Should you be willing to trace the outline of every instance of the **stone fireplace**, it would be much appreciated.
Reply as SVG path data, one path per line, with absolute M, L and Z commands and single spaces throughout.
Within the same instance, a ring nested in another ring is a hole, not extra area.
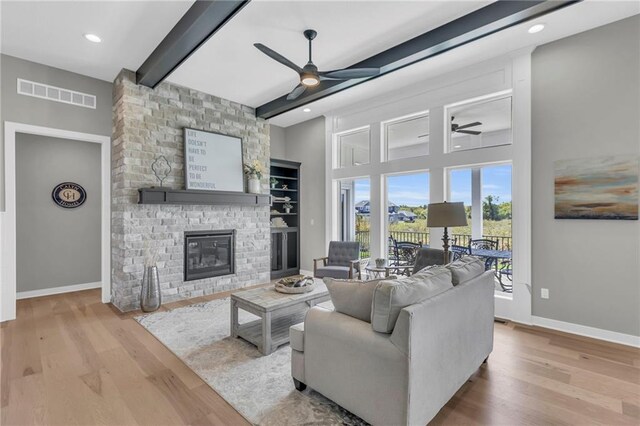
M 184 189 L 184 160 L 183 127 L 189 127 L 242 137 L 244 162 L 261 161 L 267 171 L 269 160 L 269 126 L 264 120 L 256 118 L 252 108 L 207 94 L 166 82 L 153 89 L 135 85 L 135 72 L 123 70 L 114 81 L 113 133 L 112 140 L 112 281 L 111 300 L 122 311 L 137 309 L 146 258 L 155 258 L 159 271 L 163 302 L 195 297 L 267 282 L 270 278 L 270 227 L 268 206 L 222 205 L 168 205 L 138 204 L 138 188 L 160 186 L 151 169 L 151 163 L 160 155 L 165 155 L 173 170 L 163 185 L 173 189 Z M 226 230 L 235 230 L 233 266 L 228 274 L 194 279 L 186 279 L 185 235 L 198 235 L 190 233 L 219 232 Z M 261 182 L 264 194 L 268 194 L 268 175 L 264 175 Z

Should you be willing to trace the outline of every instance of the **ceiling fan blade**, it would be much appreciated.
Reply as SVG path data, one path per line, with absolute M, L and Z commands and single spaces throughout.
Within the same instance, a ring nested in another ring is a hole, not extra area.
M 299 97 L 306 90 L 306 86 L 302 85 L 304 84 L 300 84 L 294 88 L 287 96 L 286 100 L 293 100 Z
M 454 130 L 454 132 L 473 135 L 478 135 L 482 133 L 481 131 L 463 130 Z
M 477 126 L 483 124 L 480 122 L 472 122 L 474 123 L 469 123 L 464 125 L 458 126 L 457 129 L 465 129 L 471 127 Z
M 355 68 L 353 69 L 346 69 L 323 72 L 319 72 L 320 77 L 324 77 L 326 79 L 353 79 L 370 77 L 380 74 L 380 68 Z
M 294 63 L 275 51 L 260 43 L 255 43 L 254 46 L 259 50 L 271 58 L 284 65 L 292 69 L 300 74 L 303 70 L 298 66 Z

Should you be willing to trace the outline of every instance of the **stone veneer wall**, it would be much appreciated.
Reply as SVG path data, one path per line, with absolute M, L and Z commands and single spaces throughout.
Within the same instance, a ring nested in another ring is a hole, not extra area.
M 269 155 L 269 124 L 256 116 L 253 108 L 190 89 L 164 82 L 154 90 L 135 84 L 135 72 L 123 69 L 114 82 L 112 152 L 112 280 L 111 299 L 113 304 L 123 311 L 137 309 L 145 261 L 148 253 L 156 253 L 164 302 L 199 296 L 265 282 L 270 279 L 270 236 L 269 207 L 145 205 L 137 204 L 138 188 L 158 186 L 150 165 L 158 155 L 165 155 L 174 169 L 163 185 L 176 189 L 184 189 L 183 127 L 188 127 L 237 136 L 243 139 L 244 162 L 261 161 L 268 171 Z M 183 255 L 184 231 L 236 229 L 236 271 L 235 275 L 183 282 Z M 262 177 L 263 192 L 268 193 L 268 174 Z

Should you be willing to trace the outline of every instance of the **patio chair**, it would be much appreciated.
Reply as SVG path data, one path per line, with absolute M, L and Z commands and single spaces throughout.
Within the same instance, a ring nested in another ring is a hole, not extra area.
M 458 260 L 464 256 L 469 255 L 470 253 L 469 248 L 464 246 L 456 245 L 455 244 L 450 247 L 451 255 L 452 253 L 450 260 L 452 262 Z
M 468 247 L 471 253 L 474 249 L 491 250 L 498 250 L 498 241 L 489 239 L 473 239 L 469 241 L 469 245 Z
M 414 263 L 396 266 L 389 266 L 385 268 L 385 276 L 396 275 L 405 275 L 410 276 L 429 266 L 436 265 L 442 265 L 444 262 L 444 250 L 426 247 L 421 247 L 416 250 Z
M 431 263 L 436 260 L 425 260 L 425 256 L 429 255 L 429 256 L 433 255 L 433 251 L 425 252 L 428 247 L 422 247 L 422 243 L 414 243 L 407 241 L 398 241 L 398 261 L 395 265 L 390 264 L 386 268 L 386 275 L 404 275 L 408 276 L 417 271 L 415 268 L 417 264 L 425 263 L 418 270 L 430 265 L 435 265 L 438 263 Z M 444 256 L 443 250 L 439 250 L 440 256 Z M 438 264 L 442 264 L 442 259 L 440 259 Z
M 504 292 L 508 293 L 512 293 L 513 289 L 512 259 L 501 260 L 496 274 L 499 282 Z
M 476 250 L 498 250 L 498 241 L 489 239 L 470 239 L 468 248 L 470 254 L 474 254 L 473 251 Z M 486 258 L 485 263 L 485 270 L 493 269 L 494 265 L 497 270 L 497 263 L 495 258 Z

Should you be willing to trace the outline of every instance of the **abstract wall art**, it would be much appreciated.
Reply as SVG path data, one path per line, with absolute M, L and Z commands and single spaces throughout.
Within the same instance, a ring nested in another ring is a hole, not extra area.
M 620 156 L 609 156 L 596 158 L 555 161 L 555 219 L 598 219 L 621 220 L 638 220 L 639 190 L 640 160 L 637 156 L 624 157 Z

